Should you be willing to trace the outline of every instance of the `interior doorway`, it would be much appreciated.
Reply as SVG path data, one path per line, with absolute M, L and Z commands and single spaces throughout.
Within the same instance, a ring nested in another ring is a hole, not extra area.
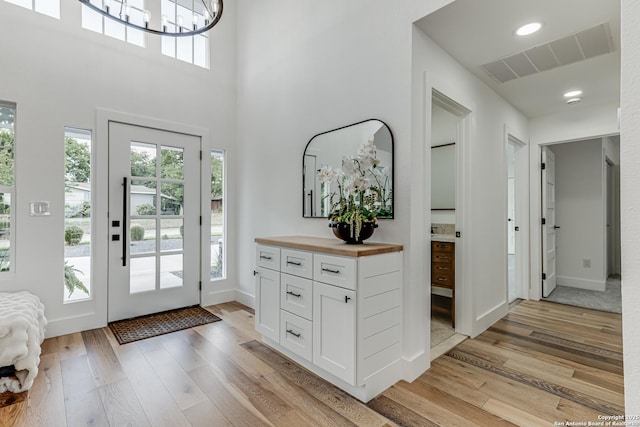
M 564 304 L 612 312 L 621 313 L 621 301 L 619 260 L 620 248 L 619 215 L 619 170 L 620 164 L 619 135 L 543 146 L 543 154 L 547 152 L 546 161 L 543 157 L 544 172 L 550 170 L 549 155 L 555 159 L 554 176 L 554 193 L 543 191 L 548 180 L 542 177 L 544 210 L 541 215 L 544 219 L 543 236 L 552 234 L 554 238 L 544 240 L 542 245 L 543 257 L 543 299 Z M 555 286 L 546 283 L 552 276 Z M 553 257 L 545 256 L 551 252 L 555 253 Z M 554 208 L 550 216 L 549 206 Z
M 507 132 L 506 156 L 507 160 L 507 274 L 508 303 L 512 302 L 517 298 L 528 299 L 526 282 L 528 283 L 528 199 L 528 152 L 526 144 Z
M 430 154 L 430 179 L 431 187 L 430 258 L 431 344 L 432 349 L 439 346 L 445 351 L 459 342 L 459 335 L 455 332 L 466 328 L 459 323 L 461 309 L 464 305 L 462 258 L 462 237 L 461 228 L 463 168 L 460 167 L 464 153 L 465 118 L 470 112 L 438 91 L 433 89 L 431 103 L 431 134 L 429 150 Z M 437 350 L 432 356 L 438 354 Z

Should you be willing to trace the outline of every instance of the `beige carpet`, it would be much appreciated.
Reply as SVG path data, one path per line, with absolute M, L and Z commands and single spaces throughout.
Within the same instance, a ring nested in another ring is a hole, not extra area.
M 455 334 L 455 330 L 452 328 L 451 323 L 449 319 L 444 319 L 439 317 L 433 316 L 431 319 L 431 348 L 443 342 L 447 339 Z

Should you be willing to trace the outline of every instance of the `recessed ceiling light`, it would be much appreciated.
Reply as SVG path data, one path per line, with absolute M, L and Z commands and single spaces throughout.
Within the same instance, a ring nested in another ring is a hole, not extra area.
M 516 30 L 516 34 L 520 36 L 524 36 L 532 34 L 538 31 L 542 26 L 542 24 L 538 22 L 533 22 L 522 26 Z
M 569 98 L 573 98 L 577 97 L 582 94 L 582 91 L 580 90 L 575 90 L 567 92 L 564 95 L 564 97 Z
M 565 102 L 567 102 L 567 104 L 575 104 L 580 102 L 581 100 L 581 98 L 580 97 L 577 97 L 569 99 Z

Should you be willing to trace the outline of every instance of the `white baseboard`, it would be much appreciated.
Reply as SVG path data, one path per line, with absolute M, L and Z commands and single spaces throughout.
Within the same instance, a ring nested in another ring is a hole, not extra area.
M 486 330 L 503 317 L 507 314 L 509 310 L 509 306 L 506 301 L 500 303 L 494 307 L 484 313 L 477 318 L 472 327 L 472 331 L 471 338 L 474 338 Z
M 202 295 L 201 305 L 206 306 L 219 304 L 236 300 L 235 299 L 235 289 L 227 289 L 208 293 Z
M 45 338 L 50 338 L 73 333 L 99 328 L 107 326 L 106 320 L 98 319 L 95 313 L 90 313 L 59 319 L 49 319 L 46 329 Z
M 251 308 L 255 308 L 255 296 L 243 291 L 236 289 L 235 292 L 235 300 Z
M 421 352 L 411 357 L 402 357 L 402 379 L 408 382 L 412 382 L 425 372 L 426 370 L 430 368 L 430 355 L 428 351 L 421 351 Z
M 605 291 L 606 287 L 606 280 L 596 280 L 584 279 L 572 277 L 561 276 L 557 276 L 556 283 L 558 285 L 576 288 L 597 291 Z

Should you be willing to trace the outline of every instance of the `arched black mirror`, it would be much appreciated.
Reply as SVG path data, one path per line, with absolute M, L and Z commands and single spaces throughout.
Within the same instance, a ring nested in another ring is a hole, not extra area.
M 375 146 L 375 157 L 378 162 L 372 173 L 367 173 L 365 178 L 372 197 L 376 197 L 375 204 L 377 218 L 393 218 L 393 138 L 390 128 L 382 121 L 375 119 L 371 119 L 319 134 L 311 138 L 305 149 L 303 159 L 303 217 L 328 217 L 333 205 L 337 201 L 338 183 L 323 181 L 317 172 L 321 170 L 332 170 L 339 174 L 345 174 L 342 170 L 343 158 L 348 157 L 357 158 L 362 145 L 370 145 L 372 141 Z

